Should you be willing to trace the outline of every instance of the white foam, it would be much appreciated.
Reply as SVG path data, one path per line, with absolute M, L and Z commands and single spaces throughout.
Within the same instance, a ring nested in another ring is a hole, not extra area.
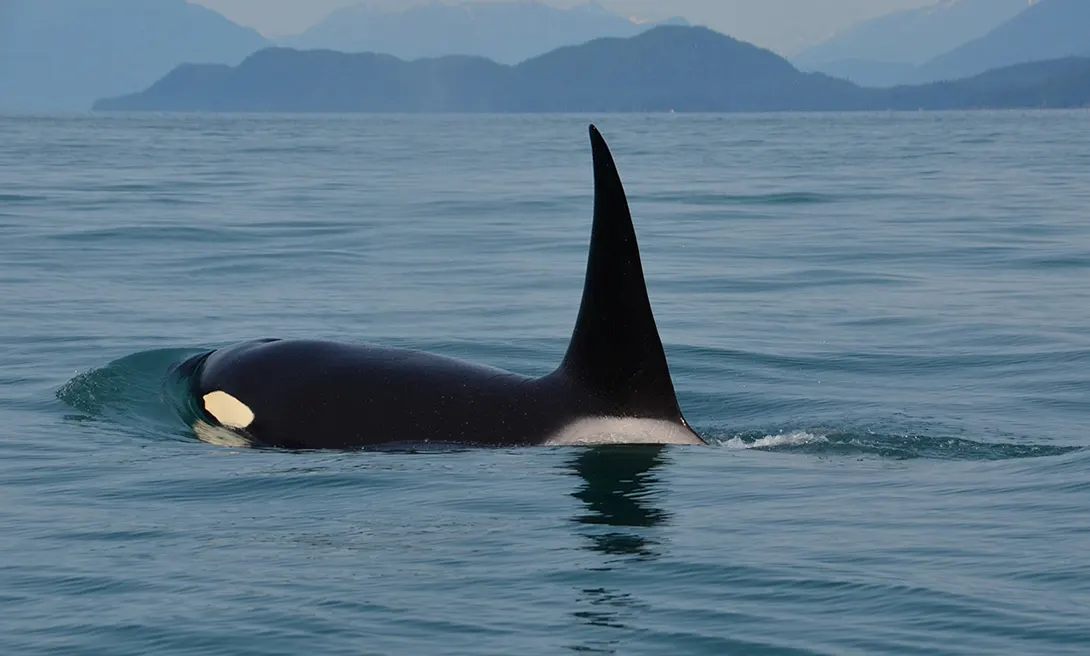
M 724 446 L 736 449 L 753 449 L 786 447 L 828 443 L 828 439 L 824 436 L 814 434 L 804 431 L 797 431 L 792 433 L 766 436 L 751 442 L 746 442 L 737 437 L 723 442 Z

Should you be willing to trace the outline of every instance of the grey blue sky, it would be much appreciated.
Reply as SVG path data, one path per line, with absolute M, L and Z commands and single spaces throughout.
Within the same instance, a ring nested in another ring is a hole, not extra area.
M 858 21 L 900 9 L 936 4 L 937 0 L 600 0 L 601 4 L 620 14 L 652 19 L 681 15 L 696 23 L 703 24 L 741 39 L 791 55 L 807 45 L 822 41 L 839 29 Z M 194 0 L 211 7 L 240 23 L 253 27 L 268 35 L 276 36 L 300 32 L 338 7 L 357 3 L 361 0 Z M 372 3 L 401 6 L 420 0 L 368 0 Z M 586 0 L 544 0 L 550 4 L 565 6 L 580 4 Z

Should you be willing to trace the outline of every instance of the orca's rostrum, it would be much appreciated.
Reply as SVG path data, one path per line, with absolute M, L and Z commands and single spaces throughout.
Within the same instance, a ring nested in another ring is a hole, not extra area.
M 404 349 L 305 340 L 263 340 L 243 343 L 196 356 L 178 366 L 198 415 L 193 423 L 197 435 L 207 439 L 223 433 L 254 444 L 295 449 L 349 449 L 369 446 L 420 443 L 501 446 L 584 444 L 703 444 L 703 440 L 690 428 L 679 407 L 670 373 L 647 293 L 635 232 L 623 186 L 608 147 L 596 127 L 590 126 L 595 190 L 593 227 L 582 302 L 568 350 L 559 368 L 544 377 L 534 378 L 434 354 Z

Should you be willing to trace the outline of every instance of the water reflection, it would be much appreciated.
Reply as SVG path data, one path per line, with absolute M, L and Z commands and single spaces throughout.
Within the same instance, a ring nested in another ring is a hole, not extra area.
M 655 542 L 644 529 L 655 527 L 669 519 L 669 513 L 653 504 L 660 483 L 655 470 L 665 462 L 663 446 L 656 445 L 644 447 L 600 447 L 587 449 L 577 454 L 570 464 L 572 471 L 584 480 L 584 485 L 571 494 L 585 504 L 587 512 L 577 516 L 572 520 L 581 524 L 606 526 L 624 530 L 597 531 L 589 534 L 590 548 L 609 555 L 650 557 L 654 555 Z
M 659 544 L 651 530 L 669 520 L 670 514 L 655 503 L 661 493 L 661 486 L 656 471 L 666 460 L 664 446 L 617 446 L 591 448 L 579 451 L 568 465 L 584 482 L 572 495 L 584 504 L 585 512 L 576 514 L 572 521 L 581 527 L 579 531 L 587 540 L 588 550 L 611 557 L 604 566 L 588 568 L 587 581 L 594 584 L 577 587 L 577 609 L 572 616 L 594 635 L 568 648 L 575 652 L 613 654 L 622 644 L 621 636 L 639 623 L 633 619 L 643 604 L 623 589 L 624 563 L 638 563 L 658 557 Z

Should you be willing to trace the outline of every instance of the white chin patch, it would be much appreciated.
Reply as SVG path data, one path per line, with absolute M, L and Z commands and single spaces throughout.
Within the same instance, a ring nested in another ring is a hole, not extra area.
M 557 446 L 564 445 L 657 444 L 700 445 L 705 444 L 697 436 L 682 426 L 666 421 L 645 419 L 604 417 L 579 420 L 567 426 L 547 440 L 545 444 Z
M 227 428 L 244 429 L 253 423 L 255 416 L 251 409 L 243 403 L 226 392 L 216 391 L 203 396 L 204 409 L 220 423 Z

